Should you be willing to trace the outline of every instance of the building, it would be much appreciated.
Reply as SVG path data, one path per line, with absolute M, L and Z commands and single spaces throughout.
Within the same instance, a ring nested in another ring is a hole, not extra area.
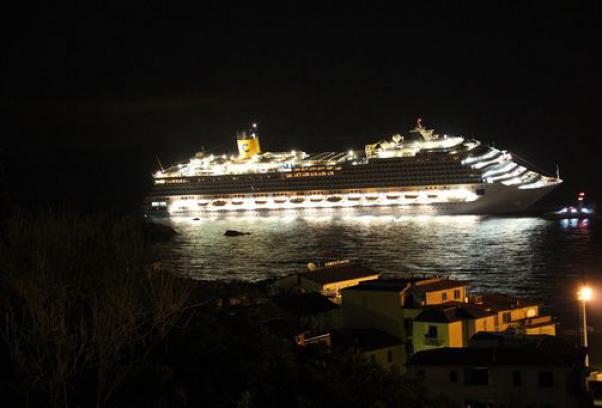
M 512 330 L 529 335 L 545 334 L 552 335 L 556 335 L 556 325 L 551 316 L 545 315 L 540 315 L 540 306 L 538 302 L 532 300 L 516 298 L 507 294 L 493 293 L 487 293 L 474 296 L 469 299 L 470 303 L 481 305 L 486 308 L 497 313 L 496 326 L 495 331 L 502 332 L 508 330 Z
M 296 293 L 274 297 L 273 301 L 286 315 L 288 319 L 296 320 L 298 326 L 318 333 L 330 329 L 342 327 L 342 316 L 340 310 L 340 306 L 334 303 L 327 298 L 317 293 L 310 292 L 308 293 Z
M 411 352 L 411 341 L 413 334 L 413 323 L 415 319 L 425 306 L 457 301 L 461 301 L 466 298 L 466 282 L 435 278 L 413 276 L 404 279 L 378 280 L 363 282 L 357 286 L 344 289 L 342 293 L 342 308 L 344 325 L 348 328 L 364 328 L 371 327 L 376 328 L 400 339 L 410 345 L 407 352 Z
M 332 343 L 332 347 L 337 350 L 343 352 L 351 351 L 357 353 L 368 360 L 372 361 L 384 368 L 399 371 L 405 370 L 404 366 L 407 359 L 402 341 L 397 338 L 379 330 L 368 328 L 370 329 L 357 329 L 335 330 L 331 332 Z
M 482 306 L 468 303 L 449 302 L 444 304 L 425 306 L 415 318 L 413 324 L 413 348 L 415 352 L 442 347 L 467 347 L 470 338 L 476 333 L 483 331 L 492 331 L 496 330 L 497 313 Z
M 470 407 L 579 407 L 587 398 L 585 387 L 585 349 L 577 346 L 574 342 L 552 336 L 542 335 L 531 336 L 485 333 L 480 333 L 472 337 L 469 347 L 461 348 L 441 348 L 415 353 L 408 361 L 408 375 L 412 378 L 422 380 L 428 389 L 429 396 L 447 398 L 459 406 Z
M 312 263 L 309 264 L 310 270 L 299 274 L 297 278 L 298 285 L 301 290 L 319 293 L 330 298 L 337 303 L 340 303 L 342 289 L 357 285 L 364 281 L 375 280 L 381 277 L 379 273 L 371 269 L 354 262 L 348 261 L 336 261 L 327 264 L 321 268 Z

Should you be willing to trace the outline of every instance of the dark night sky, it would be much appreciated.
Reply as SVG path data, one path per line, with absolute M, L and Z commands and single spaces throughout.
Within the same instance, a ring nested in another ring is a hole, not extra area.
M 558 162 L 568 187 L 601 193 L 591 173 L 598 173 L 601 144 L 597 133 L 601 104 L 600 59 L 601 7 L 599 2 L 567 2 L 559 7 L 547 2 L 421 2 L 411 7 L 389 9 L 376 6 L 352 7 L 345 3 L 329 6 L 302 2 L 272 7 L 243 6 L 240 2 L 214 2 L 196 10 L 156 7 L 144 2 L 110 7 L 48 5 L 12 11 L 4 16 L 10 24 L 3 60 L 3 142 L 8 177 L 14 179 L 32 170 L 62 177 L 69 173 L 99 179 L 103 171 L 147 176 L 155 164 L 149 158 L 156 153 L 166 162 L 186 158 L 201 147 L 220 152 L 235 149 L 233 132 L 256 119 L 262 128 L 262 146 L 272 150 L 291 147 L 308 150 L 356 148 L 379 137 L 410 129 L 418 116 L 442 132 L 472 136 L 510 150 L 551 171 Z M 118 195 L 117 175 L 109 188 Z

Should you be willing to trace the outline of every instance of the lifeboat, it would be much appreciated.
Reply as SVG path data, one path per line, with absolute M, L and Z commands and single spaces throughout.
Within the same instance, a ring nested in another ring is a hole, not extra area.
M 213 206 L 222 207 L 226 205 L 228 203 L 224 200 L 216 200 L 212 202 L 212 204 Z
M 274 198 L 274 202 L 280 204 L 284 203 L 289 200 L 288 199 L 287 197 L 286 197 L 279 196 Z
M 352 194 L 354 195 L 349 195 L 347 196 L 347 200 L 352 201 L 360 201 L 362 197 L 361 195 L 357 194 Z
M 310 196 L 310 201 L 313 202 L 319 202 L 323 201 L 324 198 L 320 196 L 312 196 L 311 198 Z
M 342 199 L 342 197 L 340 196 L 329 196 L 327 199 L 328 202 L 337 203 L 335 202 L 340 202 Z
M 305 198 L 301 197 L 295 197 L 290 199 L 290 202 L 294 204 L 299 204 L 304 202 L 305 200 Z
M 405 194 L 405 198 L 407 199 L 411 199 L 411 200 L 419 198 L 417 194 Z
M 379 198 L 379 196 L 375 194 L 369 194 L 371 195 L 366 195 L 365 198 L 368 201 L 377 201 Z
M 242 205 L 244 202 L 244 200 L 242 199 L 235 199 L 231 201 L 232 205 Z
M 198 201 L 197 204 L 197 206 L 203 207 L 207 206 L 209 202 L 207 201 Z
M 400 198 L 400 194 L 398 193 L 388 193 L 386 197 L 390 200 L 396 200 Z
M 428 194 L 427 197 L 429 199 L 437 199 L 438 197 L 438 195 L 436 194 Z
M 267 202 L 267 198 L 261 197 L 263 198 L 257 198 L 255 199 L 255 203 L 258 205 L 265 205 Z

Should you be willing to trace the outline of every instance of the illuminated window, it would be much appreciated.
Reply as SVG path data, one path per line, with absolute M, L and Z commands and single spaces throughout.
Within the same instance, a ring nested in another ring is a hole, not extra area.
M 442 300 L 445 301 L 447 300 L 447 292 L 443 292 L 445 293 L 442 293 Z
M 460 299 L 460 296 L 461 294 L 459 289 L 455 289 L 457 290 L 454 290 L 453 295 L 454 293 L 454 299 Z

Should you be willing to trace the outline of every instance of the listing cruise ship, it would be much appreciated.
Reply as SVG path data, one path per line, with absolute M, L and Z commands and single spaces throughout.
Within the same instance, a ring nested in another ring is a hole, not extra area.
M 205 214 L 219 212 L 329 208 L 356 208 L 393 207 L 407 213 L 479 214 L 507 213 L 525 210 L 561 183 L 561 178 L 541 174 L 531 165 L 507 151 L 483 144 L 476 140 L 456 136 L 440 135 L 424 127 L 419 119 L 415 128 L 406 135 L 393 135 L 390 139 L 367 145 L 363 151 L 306 153 L 301 151 L 261 152 L 257 124 L 237 134 L 238 154 L 220 156 L 200 152 L 187 162 L 154 173 L 154 187 L 144 204 L 147 213 L 168 215 L 182 213 Z

